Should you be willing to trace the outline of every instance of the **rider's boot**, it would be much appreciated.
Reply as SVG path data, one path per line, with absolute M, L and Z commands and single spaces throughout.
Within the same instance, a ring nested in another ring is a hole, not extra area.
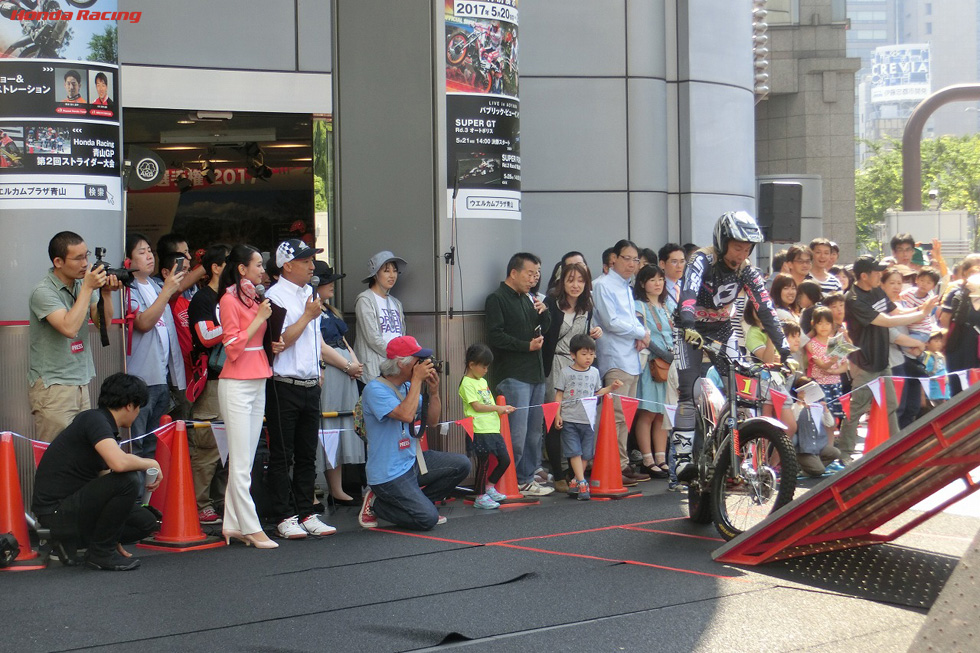
M 694 431 L 684 431 L 674 430 L 671 435 L 675 452 L 676 470 L 676 475 L 679 482 L 688 482 L 694 479 L 697 475 L 697 467 L 693 460 L 693 451 Z

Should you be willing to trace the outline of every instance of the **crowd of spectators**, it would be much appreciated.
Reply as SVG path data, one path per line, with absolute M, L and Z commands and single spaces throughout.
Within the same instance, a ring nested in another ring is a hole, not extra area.
M 320 519 L 325 503 L 360 506 L 359 523 L 369 529 L 382 519 L 407 528 L 428 529 L 444 521 L 434 506 L 472 472 L 468 456 L 421 449 L 417 439 L 443 415 L 433 354 L 406 332 L 404 308 L 391 293 L 408 261 L 386 250 L 371 257 L 355 307 L 354 342 L 342 314 L 330 303 L 344 274 L 315 258 L 321 251 L 298 239 L 285 240 L 267 256 L 247 245 L 215 245 L 191 254 L 185 237 L 168 233 L 153 250 L 147 237 L 134 233 L 126 239 L 128 283 L 88 262 L 89 251 L 80 235 L 62 231 L 48 244 L 52 267 L 30 298 L 30 400 L 37 439 L 53 443 L 39 466 L 33 506 L 41 524 L 51 524 L 65 556 L 85 545 L 90 567 L 127 570 L 138 565 L 120 545 L 149 532 L 141 488 L 160 483 L 154 433 L 164 415 L 224 424 L 229 460 L 222 461 L 213 428 L 192 429 L 188 438 L 200 523 L 221 526 L 225 538 L 268 550 L 278 546 L 261 525 L 281 538 L 323 537 L 337 530 Z M 541 292 L 541 261 L 533 252 L 518 252 L 508 260 L 501 285 L 486 298 L 486 343 L 470 343 L 459 388 L 465 415 L 474 418 L 475 507 L 494 510 L 504 498 L 495 485 L 512 464 L 521 494 L 537 498 L 558 491 L 589 499 L 588 471 L 595 451 L 595 398 L 611 394 L 638 399 L 638 414 L 630 429 L 620 401 L 613 401 L 623 485 L 664 478 L 672 491 L 685 488 L 675 458 L 690 459 L 690 443 L 678 437 L 668 409 L 690 394 L 686 372 L 678 377 L 677 319 L 685 268 L 697 259 L 698 246 L 669 243 L 655 251 L 621 239 L 603 253 L 601 270 L 591 269 L 581 252 L 570 251 L 555 265 Z M 862 256 L 845 265 L 836 244 L 823 237 L 776 252 L 765 280 L 782 334 L 760 319 L 758 302 L 739 297 L 724 332 L 750 356 L 771 364 L 788 348 L 801 370 L 784 388 L 800 399 L 782 407 L 780 417 L 791 429 L 805 473 L 818 475 L 844 467 L 858 454 L 858 425 L 874 401 L 870 383 L 887 376 L 924 381 L 882 385 L 891 435 L 964 388 L 956 372 L 980 367 L 980 253 L 948 266 L 938 240 L 923 246 L 907 233 L 891 239 L 891 257 Z M 87 385 L 96 374 L 86 332 L 88 321 L 112 320 L 111 292 L 122 290 L 128 373 L 107 378 L 95 411 L 89 405 Z M 802 396 L 811 379 L 823 392 L 824 419 L 814 420 Z M 319 438 L 322 430 L 339 431 L 336 453 L 326 457 Z M 558 401 L 558 414 L 546 430 L 542 405 Z M 501 437 L 501 415 L 509 420 L 513 461 Z M 134 437 L 125 454 L 117 443 L 126 426 Z M 324 478 L 324 503 L 319 500 L 316 478 Z

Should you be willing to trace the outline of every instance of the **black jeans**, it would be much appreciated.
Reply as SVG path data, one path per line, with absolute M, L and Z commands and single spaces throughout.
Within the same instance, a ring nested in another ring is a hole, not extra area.
M 151 512 L 137 503 L 143 489 L 139 473 L 134 472 L 110 473 L 96 478 L 74 493 L 63 500 L 53 514 L 37 516 L 42 526 L 51 529 L 53 539 L 64 542 L 71 542 L 81 547 L 88 546 L 90 552 L 108 553 L 114 550 L 117 543 L 132 543 L 149 536 L 157 529 L 157 520 Z
M 312 514 L 316 472 L 316 453 L 320 420 L 320 388 L 317 384 L 307 388 L 271 380 L 267 384 L 266 410 L 270 455 L 267 476 L 267 487 L 272 507 L 272 517 L 278 522 L 297 514 L 301 520 Z M 293 474 L 290 479 L 290 466 Z

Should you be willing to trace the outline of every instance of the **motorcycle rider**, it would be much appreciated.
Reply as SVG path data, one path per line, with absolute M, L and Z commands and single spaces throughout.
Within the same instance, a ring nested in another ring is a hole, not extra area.
M 763 324 L 764 329 L 776 347 L 784 364 L 790 356 L 789 347 L 778 320 L 761 272 L 747 260 L 756 243 L 764 242 L 763 235 L 753 217 L 744 210 L 723 213 L 714 227 L 713 246 L 697 249 L 686 268 L 681 283 L 679 303 L 674 315 L 678 386 L 678 405 L 672 435 L 676 461 L 676 475 L 679 481 L 691 481 L 698 473 L 694 462 L 695 436 L 694 386 L 701 375 L 702 354 L 700 347 L 705 337 L 727 344 L 732 337 L 731 315 L 736 297 L 744 289 Z M 726 363 L 721 359 L 717 363 L 725 368 L 717 370 L 724 379 L 728 372 Z

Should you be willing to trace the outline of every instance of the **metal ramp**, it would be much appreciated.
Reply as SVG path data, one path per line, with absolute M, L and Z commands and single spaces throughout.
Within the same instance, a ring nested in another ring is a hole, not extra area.
M 888 440 L 842 472 L 828 479 L 714 552 L 712 557 L 719 562 L 751 566 L 818 553 L 841 550 L 894 540 L 980 488 L 970 477 L 970 471 L 980 466 L 980 385 L 976 385 L 906 428 L 899 436 Z M 958 479 L 965 481 L 965 487 L 954 496 L 934 508 L 891 530 L 882 526 Z

